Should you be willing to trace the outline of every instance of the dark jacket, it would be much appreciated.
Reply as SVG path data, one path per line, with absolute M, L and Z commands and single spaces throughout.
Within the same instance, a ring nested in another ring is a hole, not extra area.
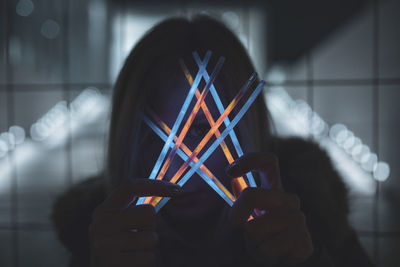
M 348 221 L 349 208 L 346 189 L 342 180 L 334 169 L 328 156 L 316 144 L 296 138 L 289 139 L 276 139 L 269 150 L 278 156 L 281 172 L 281 178 L 285 191 L 297 194 L 301 202 L 301 209 L 305 213 L 309 230 L 312 236 L 315 249 L 314 254 L 311 258 L 301 265 L 309 267 L 320 266 L 372 266 Z M 91 215 L 93 211 L 106 197 L 106 188 L 101 177 L 89 179 L 76 185 L 60 196 L 54 204 L 52 216 L 56 231 L 60 240 L 71 253 L 71 259 L 70 266 L 89 266 L 89 252 L 88 227 L 91 221 Z M 238 265 L 251 266 L 246 260 Z

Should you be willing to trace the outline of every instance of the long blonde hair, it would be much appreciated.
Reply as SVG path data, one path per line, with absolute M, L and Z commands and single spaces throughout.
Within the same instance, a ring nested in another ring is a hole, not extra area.
M 231 100 L 239 89 L 255 70 L 244 47 L 235 35 L 221 23 L 208 17 L 200 16 L 192 19 L 174 18 L 163 21 L 151 29 L 137 44 L 127 58 L 114 87 L 108 151 L 108 175 L 112 187 L 119 185 L 124 179 L 132 179 L 137 173 L 137 160 L 139 145 L 139 138 L 142 125 L 139 115 L 148 101 L 156 94 L 155 89 L 146 87 L 146 83 L 154 73 L 154 68 L 162 62 L 183 58 L 194 61 L 189 57 L 193 51 L 197 51 L 203 56 L 206 50 L 213 51 L 213 58 L 224 56 L 227 60 L 217 78 L 223 85 L 225 97 Z M 245 126 L 246 134 L 251 137 L 251 144 L 246 144 L 245 151 L 254 150 L 262 150 L 270 137 L 268 114 L 263 96 L 260 95 L 242 120 Z M 163 78 L 168 76 L 160 74 Z

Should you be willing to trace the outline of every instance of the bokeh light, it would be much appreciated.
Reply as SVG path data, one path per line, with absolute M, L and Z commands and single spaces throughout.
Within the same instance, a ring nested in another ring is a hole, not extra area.
M 55 21 L 51 19 L 48 19 L 42 24 L 41 29 L 41 34 L 45 37 L 49 39 L 53 39 L 56 38 L 60 30 L 59 24 Z
M 32 1 L 28 0 L 21 0 L 17 3 L 16 8 L 16 13 L 21 16 L 25 17 L 30 15 L 32 13 L 34 9 L 34 5 Z

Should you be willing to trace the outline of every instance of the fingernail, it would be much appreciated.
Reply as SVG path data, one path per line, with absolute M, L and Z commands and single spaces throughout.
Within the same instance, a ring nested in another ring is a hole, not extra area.
M 239 165 L 238 164 L 235 160 L 233 163 L 227 166 L 225 170 L 228 175 L 230 175 L 234 174 L 237 170 Z
M 173 184 L 169 184 L 167 187 L 171 194 L 175 194 L 174 195 L 180 192 L 181 188 L 179 185 Z

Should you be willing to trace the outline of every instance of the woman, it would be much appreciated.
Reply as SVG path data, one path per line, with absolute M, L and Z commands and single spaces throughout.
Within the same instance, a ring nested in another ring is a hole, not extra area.
M 251 188 L 244 190 L 233 206 L 229 206 L 196 174 L 181 188 L 173 184 L 146 179 L 164 143 L 142 121 L 140 114 L 150 109 L 171 127 L 190 87 L 179 63 L 182 58 L 194 77 L 198 69 L 191 55 L 196 50 L 202 58 L 208 49 L 213 53 L 207 68 L 210 74 L 219 56 L 224 56 L 226 61 L 214 83 L 225 107 L 255 70 L 245 50 L 233 33 L 220 23 L 204 16 L 192 20 L 172 19 L 162 22 L 145 35 L 129 55 L 115 85 L 109 142 L 107 178 L 92 179 L 72 189 L 61 197 L 55 205 L 53 217 L 60 239 L 72 253 L 71 266 L 185 266 L 370 266 L 369 262 L 347 220 L 348 206 L 345 187 L 340 178 L 333 169 L 328 158 L 315 144 L 297 139 L 282 140 L 271 136 L 265 103 L 259 96 L 235 130 L 246 153 L 229 166 L 220 148 L 204 163 L 228 189 L 232 180 L 251 170 L 267 174 L 271 189 Z M 196 117 L 183 142 L 192 150 L 210 128 L 201 110 Z M 127 206 L 130 201 L 137 196 L 167 196 L 172 198 L 157 214 L 151 205 Z M 220 117 L 210 96 L 204 99 L 214 119 Z M 182 162 L 175 159 L 164 177 L 172 177 Z M 254 209 L 267 210 L 266 214 L 249 221 L 247 219 Z

